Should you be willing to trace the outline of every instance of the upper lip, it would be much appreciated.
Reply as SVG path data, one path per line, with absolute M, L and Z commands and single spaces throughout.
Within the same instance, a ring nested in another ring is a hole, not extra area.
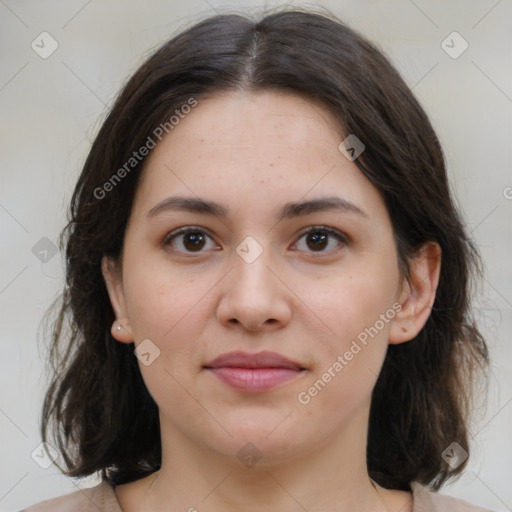
M 288 368 L 298 370 L 304 369 L 301 365 L 275 352 L 265 351 L 257 353 L 249 353 L 241 351 L 235 351 L 220 355 L 208 363 L 204 365 L 207 368 L 229 367 L 246 368 Z

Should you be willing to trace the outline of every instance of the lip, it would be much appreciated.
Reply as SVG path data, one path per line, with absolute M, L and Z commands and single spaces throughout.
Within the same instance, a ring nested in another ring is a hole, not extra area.
M 305 369 L 300 364 L 289 359 L 277 353 L 268 351 L 264 351 L 257 353 L 249 353 L 241 351 L 236 351 L 223 354 L 203 366 L 209 368 L 230 367 L 259 369 L 260 368 L 285 368 L 297 370 Z
M 305 369 L 300 364 L 274 352 L 265 351 L 253 354 L 240 351 L 236 351 L 220 355 L 203 367 L 229 386 L 240 391 L 251 392 L 264 392 L 278 387 L 302 374 Z

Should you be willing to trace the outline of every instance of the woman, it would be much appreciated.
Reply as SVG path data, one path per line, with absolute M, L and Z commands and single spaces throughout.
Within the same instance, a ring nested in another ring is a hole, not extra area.
M 101 485 L 29 507 L 28 511 L 100 509 L 104 512 L 256 510 L 473 511 L 484 510 L 434 492 L 464 468 L 467 458 L 470 385 L 488 361 L 486 344 L 471 319 L 469 290 L 471 275 L 478 270 L 478 257 L 450 196 L 441 146 L 424 112 L 394 68 L 374 46 L 339 21 L 326 16 L 294 10 L 270 15 L 256 22 L 241 16 L 217 16 L 197 24 L 163 45 L 128 81 L 96 138 L 73 195 L 70 221 L 66 230 L 67 283 L 53 335 L 52 357 L 59 363 L 44 404 L 42 435 L 63 454 L 66 474 L 76 477 L 102 473 Z

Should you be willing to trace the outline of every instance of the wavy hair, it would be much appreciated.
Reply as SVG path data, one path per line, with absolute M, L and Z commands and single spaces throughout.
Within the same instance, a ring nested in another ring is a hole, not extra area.
M 299 10 L 273 12 L 257 20 L 239 15 L 219 15 L 201 21 L 166 42 L 143 63 L 122 89 L 95 138 L 72 196 L 68 223 L 61 234 L 60 245 L 65 254 L 66 280 L 51 327 L 49 353 L 53 374 L 43 405 L 41 431 L 43 440 L 53 443 L 64 457 L 64 474 L 76 477 L 98 473 L 113 486 L 128 483 L 160 469 L 161 447 L 158 407 L 145 387 L 131 344 L 118 343 L 109 332 L 115 318 L 101 272 L 102 256 L 119 257 L 144 157 L 106 195 L 97 192 L 174 112 L 191 99 L 236 89 L 288 91 L 324 105 L 338 120 L 341 132 L 357 135 L 367 147 L 355 163 L 382 195 L 393 224 L 401 268 L 407 270 L 408 261 L 423 243 L 435 240 L 443 250 L 440 280 L 430 317 L 416 338 L 406 343 L 390 346 L 373 392 L 367 444 L 367 464 L 370 477 L 384 487 L 407 490 L 414 480 L 437 490 L 449 478 L 461 472 L 465 464 L 453 469 L 443 460 L 442 453 L 454 440 L 469 452 L 467 427 L 474 381 L 488 366 L 487 347 L 471 316 L 470 295 L 472 278 L 479 275 L 481 266 L 476 248 L 468 237 L 450 192 L 442 148 L 425 112 L 392 64 L 374 45 L 333 16 Z

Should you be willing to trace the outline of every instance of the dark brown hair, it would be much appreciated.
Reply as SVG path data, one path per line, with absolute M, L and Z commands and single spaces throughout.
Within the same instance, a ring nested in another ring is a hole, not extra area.
M 199 102 L 203 96 L 234 89 L 288 91 L 322 104 L 338 118 L 341 132 L 356 135 L 367 147 L 355 164 L 382 194 L 392 220 L 401 266 L 406 269 L 412 255 L 426 241 L 436 241 L 442 249 L 441 277 L 429 321 L 413 341 L 390 346 L 373 393 L 368 436 L 367 460 L 370 476 L 384 487 L 408 490 L 408 484 L 416 480 L 437 490 L 448 478 L 462 471 L 464 464 L 453 470 L 442 458 L 442 453 L 454 440 L 469 451 L 467 426 L 473 380 L 488 363 L 487 348 L 471 317 L 469 294 L 472 275 L 480 269 L 478 256 L 466 233 L 450 194 L 442 150 L 428 118 L 397 71 L 376 47 L 332 16 L 297 10 L 271 13 L 257 21 L 238 15 L 218 15 L 196 24 L 161 46 L 133 75 L 119 95 L 95 139 L 72 196 L 69 222 L 59 240 L 66 256 L 66 285 L 58 307 L 58 317 L 52 324 L 50 358 L 55 372 L 43 405 L 42 437 L 60 449 L 67 468 L 60 468 L 69 476 L 85 476 L 98 471 L 114 486 L 136 480 L 157 470 L 162 462 L 158 410 L 141 377 L 133 344 L 118 343 L 109 332 L 115 318 L 99 266 L 104 255 L 119 258 L 138 180 L 144 165 L 144 158 L 103 194 L 97 192 L 173 113 L 192 98 Z

